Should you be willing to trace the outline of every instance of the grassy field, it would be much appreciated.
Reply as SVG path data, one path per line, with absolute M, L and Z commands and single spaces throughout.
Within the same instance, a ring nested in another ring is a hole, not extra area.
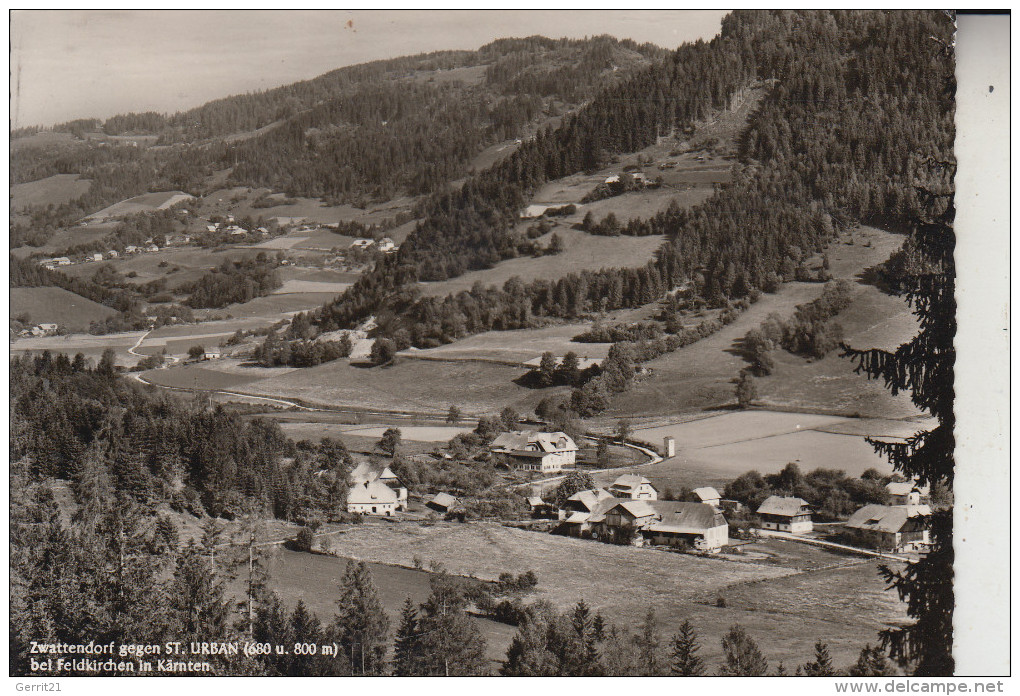
M 193 364 L 162 370 L 151 370 L 140 374 L 144 379 L 156 385 L 177 388 L 207 390 L 222 389 L 229 390 L 252 382 L 253 380 L 242 375 L 223 372 L 205 366 L 201 364 Z
M 518 275 L 525 283 L 540 278 L 554 280 L 573 272 L 614 267 L 639 267 L 651 260 L 653 253 L 662 244 L 662 237 L 604 237 L 591 235 L 559 225 L 555 231 L 563 241 L 565 251 L 558 254 L 536 258 L 522 257 L 501 262 L 492 268 L 468 273 L 446 281 L 421 284 L 422 293 L 431 296 L 443 296 L 471 288 L 476 281 L 486 286 L 493 285 L 501 286 L 510 278 Z M 548 243 L 548 235 L 539 240 L 543 245 Z
M 691 619 L 702 639 L 702 655 L 713 673 L 721 661 L 720 637 L 736 622 L 748 629 L 772 664 L 782 660 L 790 670 L 811 659 L 813 643 L 820 638 L 827 641 L 837 666 L 849 665 L 866 642 L 875 643 L 879 629 L 905 618 L 903 608 L 877 575 L 875 562 L 861 563 L 829 552 L 802 549 L 784 553 L 773 541 L 757 550 L 771 557 L 768 562 L 743 562 L 735 556 L 699 558 L 655 550 L 615 546 L 480 523 L 464 525 L 440 523 L 430 527 L 408 524 L 365 524 L 336 536 L 333 547 L 338 555 L 409 566 L 416 555 L 427 566 L 432 560 L 441 563 L 448 571 L 488 579 L 506 570 L 534 570 L 539 578 L 538 590 L 531 600 L 545 599 L 565 610 L 582 598 L 616 625 L 634 629 L 650 606 L 655 608 L 662 640 L 666 640 L 684 619 Z M 726 597 L 726 608 L 714 606 L 718 595 Z
M 508 405 L 514 406 L 519 412 L 530 412 L 548 390 L 529 390 L 511 382 L 523 373 L 519 368 L 497 365 L 462 362 L 432 362 L 398 358 L 394 364 L 384 367 L 369 368 L 353 366 L 343 359 L 262 381 L 245 388 L 245 392 L 264 396 L 297 397 L 312 403 L 331 405 L 346 405 L 368 409 L 407 410 L 444 415 L 451 404 L 456 405 L 466 414 L 493 413 Z
M 516 362 L 523 362 L 540 356 L 547 351 L 560 356 L 572 350 L 580 357 L 603 358 L 607 355 L 611 344 L 582 343 L 572 342 L 572 337 L 590 328 L 589 324 L 574 323 L 557 325 L 536 329 L 485 332 L 446 345 L 431 349 L 406 351 L 404 355 L 452 359 L 498 360 Z
M 86 331 L 92 321 L 101 321 L 116 314 L 115 310 L 58 287 L 33 287 L 31 288 L 10 288 L 9 304 L 11 316 L 27 313 L 34 324 L 43 323 L 55 323 L 71 331 Z
M 188 200 L 192 197 L 180 191 L 149 193 L 121 201 L 90 215 L 88 219 L 93 220 L 102 220 L 127 215 L 164 209 L 182 201 Z
M 331 282 L 292 279 L 283 282 L 282 286 L 273 292 L 274 295 L 295 294 L 328 294 L 339 295 L 352 285 L 349 283 Z
M 773 311 L 785 318 L 792 315 L 797 305 L 813 300 L 824 290 L 821 283 L 787 283 L 774 294 L 766 294 L 737 320 L 708 338 L 647 363 L 654 373 L 614 400 L 612 414 L 629 416 L 675 414 L 735 404 L 734 383 L 740 371 L 749 365 L 739 351 L 739 342 L 750 329 L 755 328 Z M 772 376 L 757 380 L 760 404 L 778 409 L 815 410 L 844 415 L 899 418 L 917 415 L 905 394 L 893 397 L 879 384 L 853 374 L 852 364 L 833 352 L 822 361 L 810 361 L 779 350 L 773 352 L 778 367 Z M 836 319 L 844 325 L 849 343 L 869 345 L 867 337 L 876 335 L 880 324 L 884 335 L 909 335 L 911 318 L 899 301 L 881 294 L 875 287 L 858 282 L 856 302 Z M 871 228 L 855 230 L 855 244 L 835 243 L 828 249 L 833 277 L 856 279 L 866 269 L 884 261 L 899 245 L 903 237 Z
M 89 190 L 91 183 L 88 179 L 80 179 L 77 174 L 58 174 L 42 179 L 12 186 L 10 191 L 11 205 L 13 209 L 20 210 L 28 206 L 44 206 L 51 205 L 58 206 L 78 198 Z
M 842 469 L 852 476 L 858 476 L 870 467 L 891 474 L 891 466 L 866 443 L 864 436 L 888 436 L 912 432 L 917 423 L 900 421 L 851 419 L 834 416 L 758 411 L 734 411 L 677 424 L 647 428 L 635 426 L 634 438 L 660 446 L 665 435 L 675 437 L 677 456 L 639 470 L 658 489 L 712 485 L 721 486 L 753 468 L 763 474 L 779 472 L 788 462 L 796 462 L 804 473 L 817 468 Z M 609 484 L 615 475 L 602 475 L 599 482 Z

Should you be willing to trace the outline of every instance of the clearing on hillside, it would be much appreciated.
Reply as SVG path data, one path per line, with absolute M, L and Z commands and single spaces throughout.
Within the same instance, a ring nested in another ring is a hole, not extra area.
M 126 215 L 165 209 L 183 201 L 190 200 L 194 197 L 179 191 L 161 192 L 143 194 L 114 204 L 87 217 L 87 219 L 99 221 Z
M 78 174 L 58 174 L 35 181 L 12 186 L 10 191 L 11 205 L 14 210 L 21 210 L 29 206 L 46 206 L 51 205 L 58 206 L 76 199 L 85 194 L 90 189 L 91 181 L 79 178 Z
M 33 324 L 48 323 L 55 323 L 71 332 L 88 330 L 91 321 L 102 321 L 117 314 L 116 310 L 57 287 L 10 288 L 10 306 L 11 317 L 27 312 Z

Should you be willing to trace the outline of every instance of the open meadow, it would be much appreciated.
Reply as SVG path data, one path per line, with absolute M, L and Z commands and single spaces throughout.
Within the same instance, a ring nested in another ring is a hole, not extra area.
M 117 312 L 113 309 L 58 287 L 25 287 L 23 288 L 10 288 L 9 307 L 12 318 L 26 313 L 33 324 L 48 323 L 57 324 L 69 331 L 87 331 L 91 322 L 104 320 L 109 317 L 114 316 Z
M 474 335 L 458 341 L 431 349 L 410 349 L 399 354 L 410 358 L 458 360 L 489 360 L 498 362 L 521 363 L 540 357 L 546 350 L 560 357 L 571 350 L 581 358 L 601 359 L 607 356 L 611 343 L 586 343 L 572 342 L 571 338 L 591 327 L 586 323 L 568 324 L 559 324 L 543 328 L 506 331 L 490 331 Z
M 737 622 L 753 636 L 773 666 L 781 660 L 791 668 L 810 660 L 814 642 L 820 638 L 828 642 L 836 666 L 852 663 L 865 643 L 875 644 L 878 631 L 905 618 L 904 608 L 877 575 L 877 563 L 814 549 L 782 550 L 793 542 L 766 541 L 757 551 L 767 562 L 747 562 L 729 554 L 709 559 L 653 549 L 638 549 L 509 528 L 490 523 L 380 524 L 357 525 L 331 537 L 330 549 L 337 555 L 411 568 L 416 557 L 427 567 L 435 561 L 452 573 L 493 580 L 500 572 L 533 570 L 539 578 L 538 590 L 527 601 L 546 599 L 564 611 L 581 599 L 618 626 L 633 627 L 651 607 L 655 609 L 662 641 L 666 641 L 684 619 L 690 619 L 701 636 L 702 655 L 713 673 L 721 661 L 720 637 Z M 273 582 L 293 593 L 304 583 L 300 574 L 288 575 L 288 581 L 277 575 Z M 490 644 L 501 640 L 499 635 L 485 632 Z M 726 597 L 726 607 L 715 606 L 718 596 Z M 512 630 L 502 635 L 504 652 Z
M 80 178 L 78 174 L 58 174 L 34 181 L 11 186 L 10 192 L 11 206 L 12 210 L 20 210 L 29 206 L 46 206 L 50 205 L 59 206 L 78 198 L 87 192 L 92 184 L 89 180 Z

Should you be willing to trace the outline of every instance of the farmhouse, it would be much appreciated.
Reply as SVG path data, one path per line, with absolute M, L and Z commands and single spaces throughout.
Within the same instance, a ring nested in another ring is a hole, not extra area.
M 219 359 L 222 355 L 220 350 L 217 347 L 212 349 L 206 349 L 203 354 L 202 359 L 205 360 Z
M 563 505 L 563 509 L 569 512 L 581 512 L 590 513 L 594 511 L 599 504 L 606 500 L 617 500 L 606 490 L 602 488 L 599 489 L 587 490 L 576 493 L 568 498 Z
M 461 507 L 460 501 L 455 497 L 445 492 L 441 492 L 434 495 L 425 505 L 436 512 L 446 513 L 454 512 Z
M 375 244 L 374 240 L 364 238 L 360 238 L 351 243 L 350 248 L 367 249 Z
M 717 490 L 713 487 L 701 487 L 693 490 L 692 492 L 698 502 L 707 504 L 717 508 L 720 507 L 721 501 L 721 496 Z
M 353 486 L 348 494 L 347 510 L 351 513 L 392 516 L 398 506 L 398 494 L 388 486 L 377 479 Z
M 51 335 L 57 332 L 59 327 L 58 324 L 52 323 L 43 323 L 31 328 L 31 335 L 36 336 L 40 336 Z
M 388 253 L 396 250 L 398 248 L 391 238 L 382 238 L 378 243 L 377 248 L 384 253 Z
M 788 532 L 795 534 L 804 534 L 812 531 L 813 527 L 811 515 L 811 509 L 807 502 L 800 498 L 791 497 L 769 496 L 756 511 L 762 520 L 762 528 Z
M 555 505 L 547 502 L 538 496 L 530 496 L 527 500 L 531 513 L 532 518 L 537 519 L 562 519 L 564 515 L 564 511 L 560 509 Z
M 624 500 L 617 501 L 602 514 L 592 514 L 587 521 L 592 524 L 592 537 L 618 543 L 636 543 L 640 544 L 643 540 L 640 531 L 659 519 L 659 515 L 647 500 Z
M 211 233 L 216 231 L 217 229 L 217 225 L 213 224 L 208 224 L 210 225 L 206 225 L 206 230 Z
M 890 496 L 890 504 L 900 506 L 913 506 L 920 505 L 922 501 L 922 491 L 913 481 L 905 481 L 903 482 L 889 482 L 885 487 Z
M 658 545 L 681 546 L 689 546 L 702 551 L 716 552 L 728 543 L 728 524 L 721 512 L 710 504 L 700 503 L 665 501 L 655 501 L 651 503 L 660 518 L 643 529 L 641 534 L 647 542 Z
M 624 501 L 609 496 L 594 503 L 590 510 L 572 510 L 568 507 L 565 511 L 566 517 L 563 521 L 554 531 L 558 533 L 576 537 L 582 537 L 589 534 L 597 538 L 598 534 L 594 529 L 597 524 L 603 523 L 607 512 L 617 504 Z
M 490 451 L 509 467 L 524 471 L 556 472 L 575 464 L 578 447 L 570 437 L 561 432 L 548 433 L 529 431 L 515 431 L 500 434 L 490 445 Z
M 138 253 L 139 250 L 137 246 L 131 245 L 127 245 L 125 248 L 125 253 L 128 254 L 133 254 Z
M 56 257 L 51 260 L 52 263 L 56 265 L 61 266 L 71 265 L 72 261 L 67 257 Z
M 609 486 L 608 490 L 614 497 L 621 498 L 639 500 L 657 500 L 657 492 L 648 480 L 641 476 L 634 474 L 624 474 L 617 478 L 612 485 Z
M 103 261 L 103 254 L 98 252 L 94 253 L 87 257 L 87 260 L 97 262 Z
M 145 249 L 146 251 L 151 252 L 155 252 L 159 251 L 159 247 L 155 244 L 149 244 Z
M 391 470 L 387 465 L 365 461 L 359 464 L 350 474 L 350 479 L 354 487 L 374 481 L 378 481 L 392 489 L 397 497 L 396 510 L 407 510 L 408 494 L 408 489 Z
M 120 253 L 116 250 L 110 250 L 106 252 L 107 257 L 112 258 L 118 258 Z
M 927 514 L 912 514 L 906 506 L 867 505 L 854 513 L 844 525 L 845 536 L 854 544 L 882 550 L 895 552 L 913 550 L 920 550 L 928 544 Z

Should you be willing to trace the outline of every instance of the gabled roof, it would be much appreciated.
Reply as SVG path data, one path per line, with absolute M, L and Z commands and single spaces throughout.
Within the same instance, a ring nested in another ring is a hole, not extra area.
M 910 514 L 910 510 L 904 506 L 886 506 L 873 504 L 865 506 L 854 513 L 844 525 L 847 528 L 890 533 L 909 531 L 915 531 L 924 527 L 925 514 Z
M 810 506 L 805 500 L 795 497 L 791 497 L 769 496 L 757 510 L 758 514 L 768 514 L 782 516 L 795 516 L 806 512 L 810 512 Z
M 566 501 L 579 503 L 585 507 L 590 511 L 594 509 L 601 501 L 609 499 L 614 499 L 612 495 L 604 489 L 600 489 L 580 491 L 569 497 Z
M 599 501 L 592 510 L 588 514 L 588 521 L 594 523 L 604 521 L 606 514 L 618 504 L 624 502 L 638 502 L 613 497 L 609 497 Z
M 628 490 L 631 490 L 643 484 L 650 484 L 650 482 L 645 478 L 636 474 L 624 474 L 617 478 L 610 487 Z
M 623 509 L 631 516 L 635 518 L 642 518 L 657 515 L 656 510 L 645 500 L 625 500 L 618 503 L 610 508 L 610 511 L 617 508 Z
M 716 500 L 721 499 L 721 496 L 717 490 L 713 487 L 700 487 L 695 489 L 691 492 L 702 501 L 709 500 Z
M 532 496 L 527 498 L 527 503 L 532 507 L 536 507 L 541 506 L 546 504 L 541 497 L 537 496 Z
M 577 446 L 571 438 L 562 432 L 556 432 L 548 433 L 532 431 L 512 431 L 502 433 L 494 439 L 490 446 L 491 451 L 515 454 L 529 454 L 528 446 L 532 445 L 539 452 L 547 453 L 577 451 Z
M 360 484 L 377 479 L 384 482 L 392 482 L 399 483 L 399 479 L 388 466 L 381 462 L 361 461 L 350 473 L 350 479 L 353 484 Z
M 727 524 L 724 516 L 711 505 L 704 503 L 678 502 L 673 501 L 649 501 L 649 503 L 662 518 L 650 526 L 649 530 L 656 531 L 678 533 L 702 533 L 707 530 Z
M 920 491 L 912 481 L 906 481 L 902 482 L 888 482 L 885 487 L 889 494 L 897 496 L 902 496 L 907 495 L 913 491 Z
M 458 503 L 458 499 L 450 494 L 443 492 L 441 492 L 434 495 L 430 502 L 432 504 L 446 508 L 450 508 Z
M 381 482 L 376 480 L 354 485 L 348 493 L 348 504 L 395 504 L 398 499 L 397 493 Z

